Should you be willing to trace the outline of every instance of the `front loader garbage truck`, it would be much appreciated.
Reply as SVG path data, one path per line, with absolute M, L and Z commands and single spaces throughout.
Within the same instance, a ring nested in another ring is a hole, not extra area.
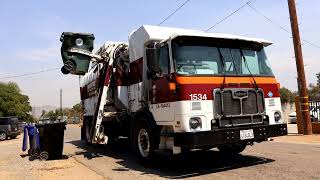
M 62 43 L 61 53 L 64 65 L 61 70 L 65 74 L 81 75 L 80 88 L 84 119 L 81 131 L 81 139 L 89 143 L 98 144 L 109 143 L 120 137 L 128 137 L 132 148 L 142 160 L 148 161 L 154 156 L 156 152 L 169 151 L 176 154 L 193 149 L 207 149 L 216 147 L 224 153 L 237 154 L 244 150 L 247 145 L 268 140 L 268 138 L 287 134 L 287 127 L 282 117 L 279 89 L 279 84 L 276 80 L 264 50 L 271 42 L 265 40 L 232 35 L 208 33 L 202 31 L 145 25 L 130 33 L 128 42 L 107 42 L 93 53 L 94 34 L 64 32 L 60 39 Z

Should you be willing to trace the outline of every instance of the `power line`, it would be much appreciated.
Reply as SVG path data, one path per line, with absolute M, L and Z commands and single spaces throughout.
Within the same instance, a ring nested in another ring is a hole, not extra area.
M 184 6 L 191 0 L 185 0 L 187 1 L 183 1 L 185 2 L 183 3 L 176 9 L 163 20 L 158 24 L 159 26 L 169 19 L 176 13 Z
M 0 79 L 4 79 L 15 78 L 27 76 L 38 74 L 46 72 L 54 71 L 60 69 L 60 66 L 59 68 L 55 68 L 43 70 L 35 72 L 27 73 L 18 75 L 8 76 L 0 77 Z
M 249 7 L 255 12 L 264 18 L 269 22 L 274 25 L 278 27 L 285 32 L 289 34 L 290 34 L 290 39 L 291 37 L 291 32 L 282 26 L 276 23 L 270 18 L 268 17 L 260 11 L 251 5 L 249 1 L 246 5 Z M 304 39 L 300 39 L 304 42 L 314 47 L 319 48 L 320 48 L 320 46 L 319 46 L 315 44 L 310 42 L 310 41 Z M 303 45 L 302 43 L 301 45 Z
M 247 7 L 245 6 L 253 0 L 250 0 L 248 1 L 240 6 L 240 7 L 235 10 L 231 13 L 226 16 L 216 23 L 204 31 L 207 32 L 212 29 L 214 28 L 221 23 L 226 20 L 230 17 L 235 14 L 239 11 L 245 7 Z
M 308 41 L 304 39 L 302 39 L 302 41 L 314 47 L 319 48 L 320 48 L 320 46 L 317 45 Z
M 277 26 L 284 31 L 290 34 L 291 34 L 291 32 L 282 26 L 276 23 L 271 19 L 255 8 L 249 3 L 245 4 L 247 5 L 254 11 L 258 14 L 263 17 L 268 21 L 274 25 Z
M 214 28 L 218 25 L 220 24 L 235 14 L 242 9 L 247 6 L 249 7 L 255 12 L 264 18 L 272 24 L 279 27 L 282 30 L 289 34 L 291 39 L 291 32 L 282 26 L 276 23 L 270 18 L 268 17 L 260 11 L 251 5 L 251 4 L 253 0 L 249 0 L 231 13 L 226 16 L 220 20 L 212 26 L 205 30 L 205 32 L 207 32 Z M 319 48 L 320 48 L 320 46 L 317 45 L 305 39 L 300 39 L 304 42 L 314 47 Z M 301 45 L 303 45 L 302 43 Z

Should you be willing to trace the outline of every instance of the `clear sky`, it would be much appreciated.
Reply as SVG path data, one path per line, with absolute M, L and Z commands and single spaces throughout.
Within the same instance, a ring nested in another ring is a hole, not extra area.
M 90 32 L 95 34 L 96 39 L 95 44 L 100 45 L 106 40 L 121 41 L 127 41 L 128 34 L 133 30 L 144 24 L 156 25 L 179 6 L 185 0 L 128 0 L 116 1 L 98 0 L 94 1 L 74 0 L 57 0 L 53 1 L 31 0 L 1 0 L 0 5 L 0 34 L 1 38 L 0 49 L 0 81 L 12 81 L 18 83 L 24 94 L 28 95 L 33 106 L 51 105 L 59 106 L 59 89 L 63 88 L 64 106 L 71 106 L 79 101 L 79 90 L 78 77 L 62 75 L 59 70 L 19 78 L 1 79 L 2 77 L 61 67 L 62 63 L 60 56 L 60 46 L 59 37 L 63 31 Z M 267 39 L 273 41 L 274 45 L 267 48 L 267 53 L 276 76 L 281 85 L 296 91 L 296 72 L 291 35 L 283 31 L 277 26 L 272 24 L 248 7 L 245 7 L 225 21 L 214 28 L 211 32 L 227 33 Z M 167 26 L 198 29 L 202 30 L 206 29 L 239 7 L 248 0 L 192 0 L 161 26 Z M 297 5 L 302 38 L 320 46 L 319 28 L 320 10 L 320 0 L 297 0 Z M 279 24 L 290 31 L 290 26 L 287 5 L 287 0 L 255 0 L 250 4 L 273 20 L 275 24 Z M 319 48 L 304 44 L 303 51 L 306 68 L 307 82 L 312 84 L 316 82 L 315 74 L 320 71 L 318 63 Z

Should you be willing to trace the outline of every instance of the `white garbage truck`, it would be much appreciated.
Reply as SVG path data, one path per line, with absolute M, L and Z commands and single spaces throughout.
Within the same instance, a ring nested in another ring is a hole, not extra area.
M 246 146 L 258 142 L 266 141 L 271 137 L 287 135 L 287 126 L 282 117 L 279 89 L 279 85 L 273 73 L 265 52 L 265 48 L 273 43 L 267 40 L 224 34 L 207 33 L 202 31 L 177 28 L 144 25 L 130 33 L 128 42 L 107 42 L 93 53 L 94 34 L 65 32 L 60 37 L 62 43 L 61 54 L 64 64 L 61 70 L 63 74 L 81 75 L 80 85 L 81 99 L 83 110 L 83 125 L 81 129 L 81 139 L 89 143 L 102 144 L 109 143 L 120 137 L 127 137 L 133 149 L 141 159 L 147 161 L 153 158 L 156 152 L 167 151 L 175 154 L 194 149 L 208 149 L 216 147 L 224 153 L 235 154 L 242 152 Z

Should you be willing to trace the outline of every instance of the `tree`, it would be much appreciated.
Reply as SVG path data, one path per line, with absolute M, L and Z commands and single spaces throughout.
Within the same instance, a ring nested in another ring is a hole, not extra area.
M 82 107 L 80 103 L 76 103 L 78 104 L 75 104 L 72 108 L 73 111 L 79 113 L 83 112 L 82 111 Z
M 64 108 L 62 109 L 62 113 L 65 118 L 66 116 L 68 120 L 71 120 L 76 117 L 80 118 L 82 114 L 82 108 L 80 103 L 77 103 L 79 104 L 75 104 L 72 108 Z M 48 118 L 53 121 L 58 119 L 61 115 L 60 109 L 56 109 L 48 112 L 43 111 L 42 113 L 44 113 L 42 117 L 44 118 Z
M 308 91 L 309 100 L 319 100 L 320 98 L 320 86 L 315 85 L 313 84 L 309 84 Z
M 46 110 L 42 110 L 41 116 L 39 117 L 42 117 L 47 113 Z
M 43 117 L 45 118 L 49 118 L 50 120 L 55 121 L 58 117 L 60 113 L 58 109 L 56 110 L 52 110 L 46 113 L 45 113 Z
M 283 87 L 278 91 L 280 91 L 281 101 L 282 104 L 289 103 L 293 103 L 294 101 L 295 94 L 291 91 L 288 89 L 284 87 Z
M 33 118 L 28 114 L 32 109 L 29 102 L 29 97 L 25 95 L 21 94 L 21 91 L 19 87 L 16 83 L 11 82 L 7 83 L 0 82 L 0 116 L 16 116 L 25 121 L 31 121 Z

